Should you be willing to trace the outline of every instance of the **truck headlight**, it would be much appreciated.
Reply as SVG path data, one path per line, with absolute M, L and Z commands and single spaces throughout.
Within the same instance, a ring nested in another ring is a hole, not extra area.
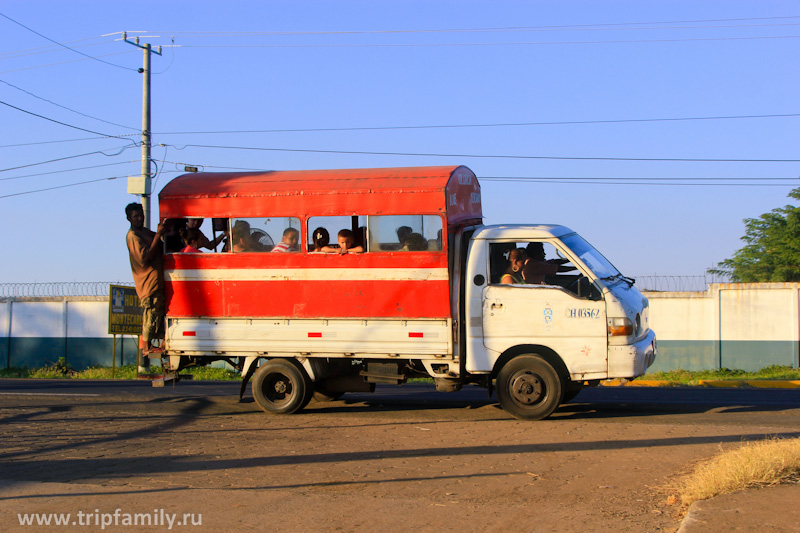
M 634 327 L 631 321 L 627 318 L 608 318 L 607 322 L 608 326 L 608 332 L 609 336 L 628 336 L 633 335 Z

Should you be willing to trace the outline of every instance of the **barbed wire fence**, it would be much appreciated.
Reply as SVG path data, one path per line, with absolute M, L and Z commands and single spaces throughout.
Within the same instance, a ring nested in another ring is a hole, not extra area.
M 29 297 L 62 297 L 85 296 L 109 296 L 109 285 L 133 286 L 133 281 L 117 282 L 97 282 L 72 282 L 24 283 L 0 283 L 0 298 Z
M 675 276 L 653 275 L 632 276 L 636 281 L 636 286 L 641 290 L 664 292 L 703 292 L 707 291 L 710 284 L 715 283 L 727 283 L 731 281 L 724 276 L 709 274 L 704 275 L 686 276 Z

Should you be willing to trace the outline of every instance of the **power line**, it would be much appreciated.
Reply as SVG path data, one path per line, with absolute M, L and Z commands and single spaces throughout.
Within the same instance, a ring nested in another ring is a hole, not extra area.
M 40 189 L 9 194 L 0 196 L 0 199 L 5 198 L 30 194 L 65 188 L 81 185 L 103 181 L 107 181 L 124 178 L 128 176 L 117 176 L 113 177 L 102 178 L 74 183 Z
M 66 45 L 52 39 L 32 29 L 0 12 L 0 16 L 43 38 L 57 45 L 90 59 L 92 59 L 102 63 L 122 69 L 136 71 L 137 69 L 132 68 L 119 65 L 102 60 L 96 57 L 85 54 Z
M 510 27 L 460 28 L 409 30 L 362 30 L 316 31 L 226 32 L 157 31 L 152 33 L 167 33 L 171 35 L 180 35 L 188 37 L 240 37 L 312 35 L 348 35 L 439 33 L 513 32 L 530 31 L 554 31 L 578 29 L 594 30 L 599 29 L 639 29 L 637 28 L 627 28 L 623 26 L 650 26 L 656 24 L 691 24 L 725 22 L 737 22 L 798 19 L 800 16 L 781 16 L 779 17 L 765 17 L 664 21 L 609 23 L 574 25 L 514 26 Z M 788 24 L 776 24 L 742 25 L 756 27 L 763 26 L 794 25 L 793 22 Z M 666 28 L 642 28 L 645 29 L 675 29 L 674 25 Z M 699 28 L 712 27 L 731 27 L 729 26 L 699 26 Z
M 128 129 L 137 130 L 137 128 L 131 128 L 131 127 L 119 124 L 102 119 L 80 112 L 47 99 L 39 96 L 31 92 L 10 83 L 4 80 L 0 80 L 0 82 L 36 98 L 61 108 L 85 117 L 112 125 Z
M 528 181 L 535 180 L 539 181 L 548 180 L 562 180 L 566 181 L 579 180 L 594 180 L 598 181 L 611 179 L 616 180 L 641 180 L 664 181 L 751 181 L 755 180 L 778 181 L 796 181 L 800 186 L 800 178 L 796 177 L 551 177 L 540 176 L 532 177 L 496 177 L 481 176 L 480 180 L 505 181 Z
M 26 143 L 20 143 L 5 145 L 0 145 L 0 148 L 6 148 L 41 145 L 73 142 L 77 142 L 101 139 L 107 139 L 110 137 L 104 136 L 98 137 L 69 139 L 46 141 L 41 141 Z M 141 135 L 139 132 L 134 134 L 125 134 L 112 137 L 117 138 L 123 139 L 126 137 L 132 137 Z
M 631 119 L 588 120 L 510 123 L 443 125 L 397 126 L 322 128 L 309 128 L 258 130 L 189 131 L 169 132 L 154 132 L 154 135 L 181 135 L 204 134 L 234 134 L 324 132 L 363 131 L 399 130 L 477 128 L 541 126 L 548 125 L 575 125 L 654 122 L 687 121 L 720 120 L 766 118 L 778 118 L 799 117 L 800 114 L 769 114 L 767 115 L 745 115 L 701 117 L 659 118 Z
M 468 124 L 442 125 L 392 126 L 362 127 L 310 128 L 255 130 L 181 131 L 173 132 L 153 132 L 153 135 L 184 135 L 207 134 L 236 134 L 281 133 L 328 132 L 397 130 L 446 129 L 537 126 L 556 125 L 608 124 L 621 123 L 636 123 L 682 121 L 699 121 L 745 119 L 774 118 L 787 118 L 800 117 L 800 114 L 787 113 L 788 114 L 747 115 L 696 117 L 651 118 L 639 119 L 619 119 L 536 122 L 510 123 Z M 108 138 L 107 136 L 57 140 L 0 145 L 0 148 L 18 147 L 84 141 Z M 139 134 L 126 134 L 113 137 L 118 138 L 135 136 Z
M 79 127 L 55 120 L 23 109 L 0 100 L 0 103 L 9 107 L 30 115 L 61 125 L 72 128 L 78 130 L 90 133 L 101 136 L 107 138 L 117 138 L 121 136 L 110 135 Z
M 736 187 L 752 186 L 763 187 L 773 187 L 800 186 L 800 179 L 795 177 L 789 178 L 735 178 L 713 177 L 686 177 L 682 178 L 674 177 L 579 177 L 491 177 L 481 176 L 478 181 L 487 182 L 505 182 L 528 183 L 557 184 L 608 185 L 682 186 L 713 186 Z M 787 183 L 773 183 L 776 181 L 782 181 Z
M 403 48 L 426 47 L 469 47 L 492 46 L 524 46 L 569 44 L 567 45 L 582 44 L 631 44 L 654 43 L 694 42 L 731 41 L 793 39 L 800 38 L 800 34 L 781 36 L 724 37 L 660 39 L 639 39 L 627 40 L 623 39 L 605 40 L 563 41 L 513 42 L 473 43 L 409 43 L 365 44 L 275 44 L 253 45 L 175 45 L 181 48 L 312 48 Z
M 620 181 L 584 181 L 584 179 L 578 179 L 567 181 L 556 182 L 551 180 L 538 180 L 535 178 L 520 180 L 504 180 L 507 181 L 523 181 L 529 183 L 564 184 L 571 185 L 611 185 L 634 186 L 666 186 L 677 187 L 696 186 L 727 187 L 784 187 L 791 186 L 790 184 L 770 183 L 664 183 L 644 181 L 642 182 Z M 492 178 L 484 178 L 478 177 L 479 181 L 488 180 Z
M 139 160 L 130 160 L 132 161 L 127 161 L 104 164 L 68 169 L 19 176 L 0 178 L 0 181 L 7 181 L 47 175 L 57 174 L 99 168 L 139 162 Z
M 46 164 L 71 159 L 97 154 L 101 154 L 107 157 L 112 157 L 120 154 L 125 150 L 136 146 L 138 144 L 134 143 L 123 147 L 115 154 L 107 154 L 102 151 L 95 151 L 87 153 L 63 157 L 41 162 L 0 169 L 0 172 L 4 172 Z
M 388 152 L 329 150 L 301 149 L 253 147 L 208 145 L 185 144 L 184 148 L 189 147 L 202 148 L 286 152 L 367 155 L 407 156 L 424 157 L 478 158 L 517 159 L 548 160 L 579 160 L 602 161 L 634 161 L 687 162 L 748 162 L 771 163 L 798 163 L 800 159 L 734 159 L 712 158 L 641 158 L 619 157 L 588 157 L 566 156 L 536 156 L 514 155 L 464 154 L 423 153 L 401 152 Z
M 4 71 L 0 71 L 0 74 L 3 74 L 28 70 L 46 67 L 72 63 L 83 61 L 86 61 L 86 57 L 81 59 L 77 59 L 69 60 L 58 62 L 19 68 Z M 115 55 L 126 54 L 134 52 L 134 50 L 124 50 L 122 51 L 116 52 L 100 55 L 102 56 L 89 57 L 92 59 L 96 59 L 99 57 L 106 57 Z
M 43 54 L 61 50 L 61 48 L 56 46 L 48 45 L 45 46 L 0 53 L 0 59 L 10 59 L 27 56 Z M 113 39 L 109 39 L 107 40 L 83 44 L 75 46 L 73 48 L 93 46 L 117 42 Z M 69 41 L 64 44 L 78 43 L 95 39 L 97 37 L 91 37 L 73 41 Z

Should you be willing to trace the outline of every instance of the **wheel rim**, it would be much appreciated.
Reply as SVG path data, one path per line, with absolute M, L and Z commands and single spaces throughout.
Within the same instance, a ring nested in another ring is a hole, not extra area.
M 518 404 L 525 406 L 530 406 L 541 402 L 546 396 L 547 390 L 544 382 L 540 376 L 529 371 L 519 371 L 513 375 L 509 381 L 509 391 L 511 399 Z
M 294 385 L 290 377 L 280 373 L 273 373 L 266 378 L 262 386 L 262 390 L 266 399 L 272 403 L 279 405 L 288 402 L 293 397 L 294 391 Z

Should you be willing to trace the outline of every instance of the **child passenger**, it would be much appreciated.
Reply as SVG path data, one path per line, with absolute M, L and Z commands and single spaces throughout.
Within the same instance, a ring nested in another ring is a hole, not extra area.
M 336 253 L 340 254 L 353 253 L 361 253 L 365 251 L 362 245 L 356 246 L 355 243 L 355 238 L 353 232 L 348 229 L 343 229 L 338 232 L 337 239 L 339 246 L 338 248 L 327 246 L 323 247 L 320 251 L 328 253 Z
M 186 246 L 180 250 L 180 253 L 201 253 L 200 248 L 202 241 L 203 235 L 198 228 L 181 228 L 179 232 L 180 236 Z

